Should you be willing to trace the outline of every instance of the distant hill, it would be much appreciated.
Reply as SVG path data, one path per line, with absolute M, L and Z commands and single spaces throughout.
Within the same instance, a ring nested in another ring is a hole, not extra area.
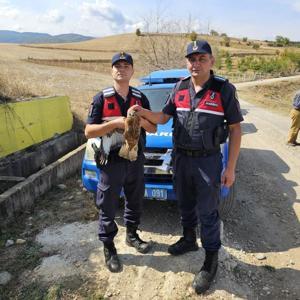
M 20 32 L 5 30 L 0 30 L 0 43 L 16 43 L 20 44 L 27 43 L 33 44 L 34 43 L 68 43 L 85 41 L 89 40 L 94 39 L 93 37 L 85 36 L 78 34 L 72 34 L 74 33 L 68 34 L 52 35 L 44 33 L 24 32 Z

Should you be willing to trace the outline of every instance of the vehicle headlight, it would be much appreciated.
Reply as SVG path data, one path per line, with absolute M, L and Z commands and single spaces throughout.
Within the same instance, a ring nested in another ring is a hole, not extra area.
M 94 159 L 94 155 L 95 153 L 92 147 L 92 143 L 94 143 L 96 139 L 97 142 L 97 139 L 93 138 L 89 139 L 88 139 L 86 146 L 85 155 L 85 160 L 94 161 L 95 161 Z

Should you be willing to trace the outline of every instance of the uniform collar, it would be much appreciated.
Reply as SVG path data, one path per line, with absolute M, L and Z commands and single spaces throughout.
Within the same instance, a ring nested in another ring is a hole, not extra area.
M 202 89 L 198 92 L 200 92 L 210 87 L 210 85 L 211 85 L 214 74 L 214 73 L 211 69 L 210 71 L 210 76 L 208 80 L 206 81 L 202 87 Z M 193 84 L 192 79 L 190 76 L 189 87 L 189 88 L 193 89 L 195 91 L 194 85 Z

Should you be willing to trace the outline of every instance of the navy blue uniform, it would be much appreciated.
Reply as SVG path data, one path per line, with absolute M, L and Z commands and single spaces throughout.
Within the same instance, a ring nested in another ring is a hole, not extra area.
M 206 135 L 213 134 L 212 128 L 226 120 L 228 125 L 238 123 L 243 120 L 238 101 L 236 97 L 236 91 L 233 85 L 221 78 L 216 77 L 212 74 L 210 78 L 199 92 L 196 93 L 190 78 L 185 79 L 177 84 L 170 95 L 163 111 L 166 114 L 173 116 L 174 128 L 173 138 L 174 144 L 173 166 L 174 182 L 174 186 L 176 193 L 181 214 L 181 223 L 184 228 L 195 228 L 198 223 L 198 219 L 201 224 L 201 241 L 204 249 L 210 251 L 215 251 L 219 249 L 221 245 L 220 236 L 220 222 L 218 212 L 218 199 L 220 188 L 222 165 L 222 155 L 218 147 L 212 149 L 213 138 L 209 139 Z M 220 82 L 221 86 L 220 94 L 222 102 L 218 108 L 218 103 L 213 101 L 216 93 L 210 91 L 213 84 L 215 81 Z M 183 92 L 178 91 L 184 83 L 188 90 Z M 191 102 L 187 104 L 190 108 L 186 109 L 183 102 Z M 189 94 L 187 98 L 184 92 Z M 212 110 L 207 113 L 210 108 Z
M 146 137 L 145 129 L 141 128 L 141 132 L 139 144 L 138 157 L 136 161 L 131 162 L 118 156 L 119 149 L 111 151 L 106 165 L 100 167 L 101 175 L 97 188 L 97 205 L 100 209 L 99 218 L 99 239 L 106 243 L 112 242 L 118 230 L 117 226 L 114 220 L 120 194 L 122 188 L 124 188 L 125 198 L 125 204 L 124 219 L 125 225 L 139 225 L 140 221 L 142 201 L 144 196 L 144 179 L 143 172 L 144 160 L 143 149 L 145 145 Z M 103 122 L 102 117 L 104 102 L 103 92 L 99 92 L 94 98 L 90 110 L 87 122 L 89 124 L 100 124 Z M 116 92 L 114 94 L 121 110 L 121 114 L 126 117 L 133 94 L 137 93 L 136 89 L 129 87 L 129 92 L 126 101 Z M 150 109 L 149 102 L 145 95 L 139 92 L 141 96 L 141 104 L 145 109 Z

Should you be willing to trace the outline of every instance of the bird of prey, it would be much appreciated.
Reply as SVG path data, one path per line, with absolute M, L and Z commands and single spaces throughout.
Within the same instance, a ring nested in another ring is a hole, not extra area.
M 131 111 L 125 120 L 125 124 L 124 137 L 125 140 L 119 152 L 119 156 L 129 160 L 131 161 L 135 161 L 137 159 L 138 145 L 139 138 L 141 129 L 140 124 L 140 118 L 137 114 L 136 111 Z

